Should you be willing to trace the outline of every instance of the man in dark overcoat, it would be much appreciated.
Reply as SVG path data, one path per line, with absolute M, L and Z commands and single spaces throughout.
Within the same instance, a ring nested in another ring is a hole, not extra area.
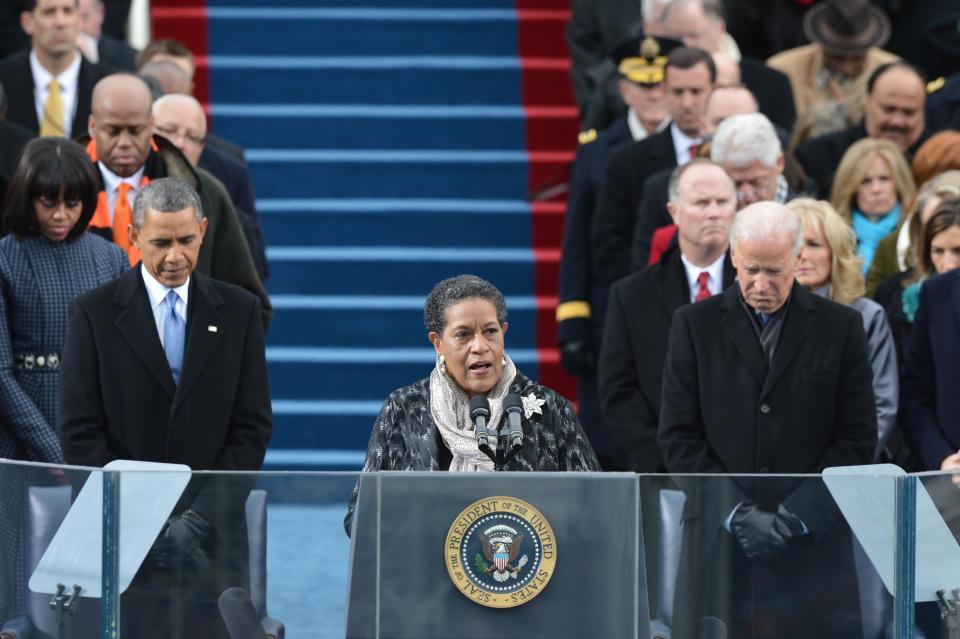
M 876 412 L 862 319 L 856 311 L 807 292 L 793 280 L 803 237 L 801 222 L 789 208 L 773 202 L 758 202 L 738 212 L 731 235 L 731 255 L 739 283 L 722 294 L 678 310 L 674 315 L 664 373 L 658 440 L 669 473 L 710 473 L 712 477 L 678 478 L 686 496 L 683 514 L 683 539 L 674 606 L 674 638 L 689 639 L 699 619 L 716 616 L 728 626 L 728 636 L 745 639 L 848 638 L 862 635 L 858 590 L 850 532 L 819 477 L 775 477 L 787 473 L 817 474 L 829 467 L 871 463 L 876 442 Z M 748 474 L 772 475 L 760 478 L 735 477 Z
M 99 467 L 117 459 L 185 464 L 193 470 L 259 471 L 273 426 L 258 298 L 243 289 L 204 276 L 194 269 L 207 226 L 196 191 L 179 179 L 163 177 L 142 188 L 135 205 L 131 237 L 143 260 L 111 283 L 79 296 L 71 304 L 61 366 L 60 431 L 65 458 L 69 464 Z M 249 587 L 248 554 L 244 506 L 253 481 L 243 476 L 194 476 L 122 602 L 123 635 L 134 637 L 227 637 L 215 603 L 221 592 L 233 586 Z

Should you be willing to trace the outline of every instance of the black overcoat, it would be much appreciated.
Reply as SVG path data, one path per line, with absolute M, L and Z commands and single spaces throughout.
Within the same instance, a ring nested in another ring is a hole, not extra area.
M 862 319 L 855 310 L 813 295 L 794 283 L 775 354 L 769 366 L 736 285 L 708 300 L 681 308 L 674 315 L 664 376 L 658 440 L 670 473 L 762 474 L 819 473 L 828 467 L 871 463 L 876 442 L 876 412 Z M 687 498 L 683 515 L 683 538 L 674 611 L 675 636 L 684 639 L 702 616 L 714 615 L 724 620 L 731 635 L 740 639 L 860 636 L 859 600 L 849 532 L 820 478 L 777 477 L 710 479 L 678 478 Z M 767 563 L 750 563 L 724 525 L 733 508 L 746 499 L 769 511 L 782 504 L 802 520 L 810 533 L 792 542 L 783 555 Z

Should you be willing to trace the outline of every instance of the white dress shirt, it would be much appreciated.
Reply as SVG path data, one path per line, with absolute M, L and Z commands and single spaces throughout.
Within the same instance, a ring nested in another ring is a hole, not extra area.
M 683 133 L 675 124 L 671 124 L 670 128 L 672 140 L 674 145 L 676 155 L 677 165 L 681 166 L 689 162 L 692 157 L 690 151 L 690 147 L 695 144 L 700 145 L 702 141 L 698 138 L 692 138 Z
M 640 141 L 647 138 L 650 134 L 640 121 L 639 117 L 632 107 L 628 109 L 627 121 L 629 130 L 634 141 Z M 666 117 L 654 131 L 659 132 L 669 126 L 671 122 L 670 118 Z
M 141 273 L 146 287 L 161 345 L 164 346 L 164 328 L 167 310 L 164 300 L 170 290 L 174 290 L 178 296 L 175 311 L 186 327 L 187 317 L 187 307 L 190 276 L 181 286 L 171 289 L 158 282 L 147 270 L 145 266 L 141 263 Z
M 124 182 L 131 186 L 127 194 L 128 202 L 132 212 L 134 201 L 138 192 L 141 187 L 141 182 L 145 170 L 145 166 L 141 166 L 136 173 L 131 176 L 124 178 L 117 175 L 111 171 L 104 165 L 102 161 L 98 161 L 98 166 L 103 177 L 105 189 L 107 196 L 110 221 L 111 226 L 113 225 L 115 204 L 119 195 L 119 185 Z
M 684 266 L 689 287 L 690 297 L 690 302 L 693 303 L 699 291 L 699 286 L 698 279 L 701 272 L 708 272 L 708 279 L 707 286 L 712 296 L 715 295 L 723 290 L 723 266 L 725 254 L 707 267 L 700 267 L 695 265 L 687 259 L 687 257 L 681 253 L 681 260 Z
M 40 64 L 35 52 L 31 51 L 29 55 L 29 60 L 35 88 L 35 107 L 37 112 L 38 124 L 42 124 L 46 101 L 49 94 L 49 84 L 55 78 L 59 83 L 62 102 L 64 107 L 63 119 L 64 137 L 73 138 L 72 126 L 77 106 L 78 79 L 82 56 L 77 52 L 73 61 L 62 73 L 55 77 Z

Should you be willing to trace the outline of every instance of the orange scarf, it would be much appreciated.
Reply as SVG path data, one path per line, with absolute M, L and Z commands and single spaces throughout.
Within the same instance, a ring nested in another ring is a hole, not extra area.
M 140 250 L 131 243 L 129 229 L 133 221 L 132 209 L 126 194 L 131 186 L 126 183 L 121 183 L 117 200 L 114 207 L 113 222 L 111 226 L 108 198 L 106 191 L 99 191 L 97 207 L 88 227 L 107 228 L 112 228 L 113 242 L 119 246 L 127 253 L 131 267 L 140 261 Z M 91 140 L 85 150 L 95 164 L 98 160 L 95 140 Z M 139 187 L 141 189 L 150 182 L 150 177 L 143 175 Z M 159 150 L 155 143 L 151 139 L 151 148 L 155 151 Z

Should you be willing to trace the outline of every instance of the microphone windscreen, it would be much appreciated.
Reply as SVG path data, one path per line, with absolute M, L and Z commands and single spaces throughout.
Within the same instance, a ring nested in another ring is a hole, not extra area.
M 522 399 L 519 394 L 513 393 L 505 395 L 503 402 L 504 411 L 509 414 L 515 412 L 521 412 L 523 409 Z
M 223 592 L 219 598 L 218 605 L 225 625 L 231 639 L 267 639 L 267 635 L 261 624 L 248 593 L 242 588 L 230 588 Z
M 723 621 L 715 617 L 702 617 L 697 625 L 695 635 L 696 639 L 727 639 L 727 628 Z
M 490 408 L 489 403 L 485 396 L 478 395 L 470 400 L 469 404 L 470 416 L 473 421 L 476 421 L 477 417 L 481 416 L 487 418 L 490 416 Z

